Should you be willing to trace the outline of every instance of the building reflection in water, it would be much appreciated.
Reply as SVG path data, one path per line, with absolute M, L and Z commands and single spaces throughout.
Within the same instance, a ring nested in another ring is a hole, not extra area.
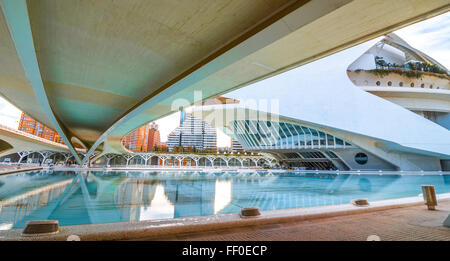
M 151 220 L 160 219 L 173 218 L 175 209 L 173 205 L 165 194 L 164 186 L 162 184 L 158 184 L 155 189 L 154 197 L 149 206 L 142 206 L 140 209 L 140 213 L 139 220 Z
M 216 180 L 215 185 L 214 209 L 214 214 L 217 214 L 232 202 L 232 181 L 230 180 Z
M 421 182 L 436 184 L 436 189 L 441 193 L 450 191 L 448 176 L 421 177 L 417 175 L 408 177 L 397 175 L 367 175 L 301 174 L 277 175 L 257 173 L 182 173 L 172 172 L 136 173 L 118 172 L 64 173 L 55 173 L 51 175 L 33 176 L 33 175 L 2 177 L 0 191 L 0 229 L 21 228 L 30 220 L 57 219 L 61 225 L 138 221 L 218 214 L 239 212 L 240 208 L 250 206 L 258 206 L 262 210 L 280 209 L 348 203 L 354 197 L 367 197 L 371 200 L 385 199 L 387 194 L 393 197 L 417 195 L 420 191 Z M 5 197 L 8 193 L 13 196 Z
M 59 198 L 66 188 L 72 183 L 72 179 L 61 181 L 30 190 L 18 195 L 0 201 L 0 230 L 9 229 L 32 213 L 38 209 L 43 207 L 54 201 L 55 199 Z

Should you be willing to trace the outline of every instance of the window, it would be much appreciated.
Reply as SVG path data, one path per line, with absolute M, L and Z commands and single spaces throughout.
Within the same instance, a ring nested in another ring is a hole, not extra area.
M 381 82 L 380 84 L 380 81 L 377 81 L 376 84 L 378 86 L 380 86 Z
M 436 86 L 436 89 L 440 89 L 439 85 L 437 88 Z
M 422 88 L 424 88 L 424 84 L 422 82 L 421 87 Z
M 366 164 L 368 160 L 368 156 L 364 153 L 360 152 L 355 155 L 355 160 L 358 164 L 362 165 Z
M 433 85 L 430 85 L 430 89 L 434 88 L 433 87 Z
M 403 82 L 400 82 L 399 85 L 401 87 L 403 87 Z
M 411 82 L 410 87 L 414 87 L 414 83 L 412 83 Z
M 392 82 L 390 81 L 386 84 L 388 84 L 388 86 L 392 86 Z

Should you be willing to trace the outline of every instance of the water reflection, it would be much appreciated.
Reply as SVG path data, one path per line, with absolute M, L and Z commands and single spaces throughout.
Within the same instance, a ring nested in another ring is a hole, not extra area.
M 347 203 L 353 198 L 364 197 L 374 200 L 411 196 L 421 193 L 421 183 L 434 184 L 438 193 L 450 192 L 449 176 L 367 175 L 341 175 L 316 173 L 310 174 L 290 173 L 273 174 L 269 172 L 142 172 L 87 172 L 83 173 L 67 172 L 56 172 L 50 173 L 34 172 L 10 176 L 0 177 L 0 222 L 0 230 L 23 227 L 30 220 L 56 219 L 63 225 L 136 221 L 239 212 L 241 207 L 258 206 L 263 210 L 292 208 Z

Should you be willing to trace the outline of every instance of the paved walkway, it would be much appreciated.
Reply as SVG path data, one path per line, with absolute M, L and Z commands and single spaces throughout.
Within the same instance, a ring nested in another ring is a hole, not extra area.
M 427 210 L 426 206 L 417 206 L 386 210 L 362 214 L 319 219 L 314 220 L 263 226 L 256 226 L 226 230 L 169 236 L 168 237 L 158 238 L 158 240 L 179 240 L 194 241 L 198 240 L 205 241 L 213 240 L 218 241 L 278 241 L 282 240 L 291 241 L 317 241 L 321 240 L 342 241 L 365 241 L 369 235 L 376 235 L 380 237 L 381 241 L 426 241 L 441 240 L 450 241 L 450 228 L 443 227 L 442 224 L 445 219 L 450 213 L 450 200 L 440 201 L 435 212 Z
M 42 169 L 42 166 L 40 166 L 37 164 L 23 164 L 19 166 L 17 165 L 0 165 L 0 175 L 4 175 L 13 173 L 20 172 L 36 170 Z

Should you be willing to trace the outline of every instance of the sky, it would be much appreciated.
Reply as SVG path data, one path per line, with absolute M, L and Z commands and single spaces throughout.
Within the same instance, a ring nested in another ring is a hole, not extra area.
M 394 32 L 413 47 L 425 53 L 433 58 L 448 69 L 450 68 L 450 12 L 449 12 L 409 26 Z M 4 99 L 0 97 L 0 124 L 8 126 L 13 128 L 17 128 L 21 113 L 22 112 Z M 167 141 L 167 137 L 179 124 L 180 113 L 178 112 L 155 121 L 159 126 L 161 141 Z M 235 98 L 242 100 L 254 98 L 253 84 L 243 88 L 224 95 L 223 96 Z M 333 61 L 333 55 L 307 65 L 312 70 L 330 70 L 333 66 L 332 62 L 326 64 L 326 60 Z M 361 54 L 383 37 L 379 37 L 366 43 L 351 48 L 346 50 L 346 53 Z M 218 147 L 230 147 L 230 138 L 220 130 L 218 128 L 217 135 Z M 287 77 L 277 77 L 280 81 L 279 85 L 282 86 L 284 80 L 289 81 Z M 267 100 L 271 97 L 269 92 L 258 95 L 262 98 L 266 96 Z M 264 84 L 265 79 L 258 85 Z M 362 46 L 367 48 L 361 51 Z M 329 66 L 329 68 L 324 68 L 324 66 Z

